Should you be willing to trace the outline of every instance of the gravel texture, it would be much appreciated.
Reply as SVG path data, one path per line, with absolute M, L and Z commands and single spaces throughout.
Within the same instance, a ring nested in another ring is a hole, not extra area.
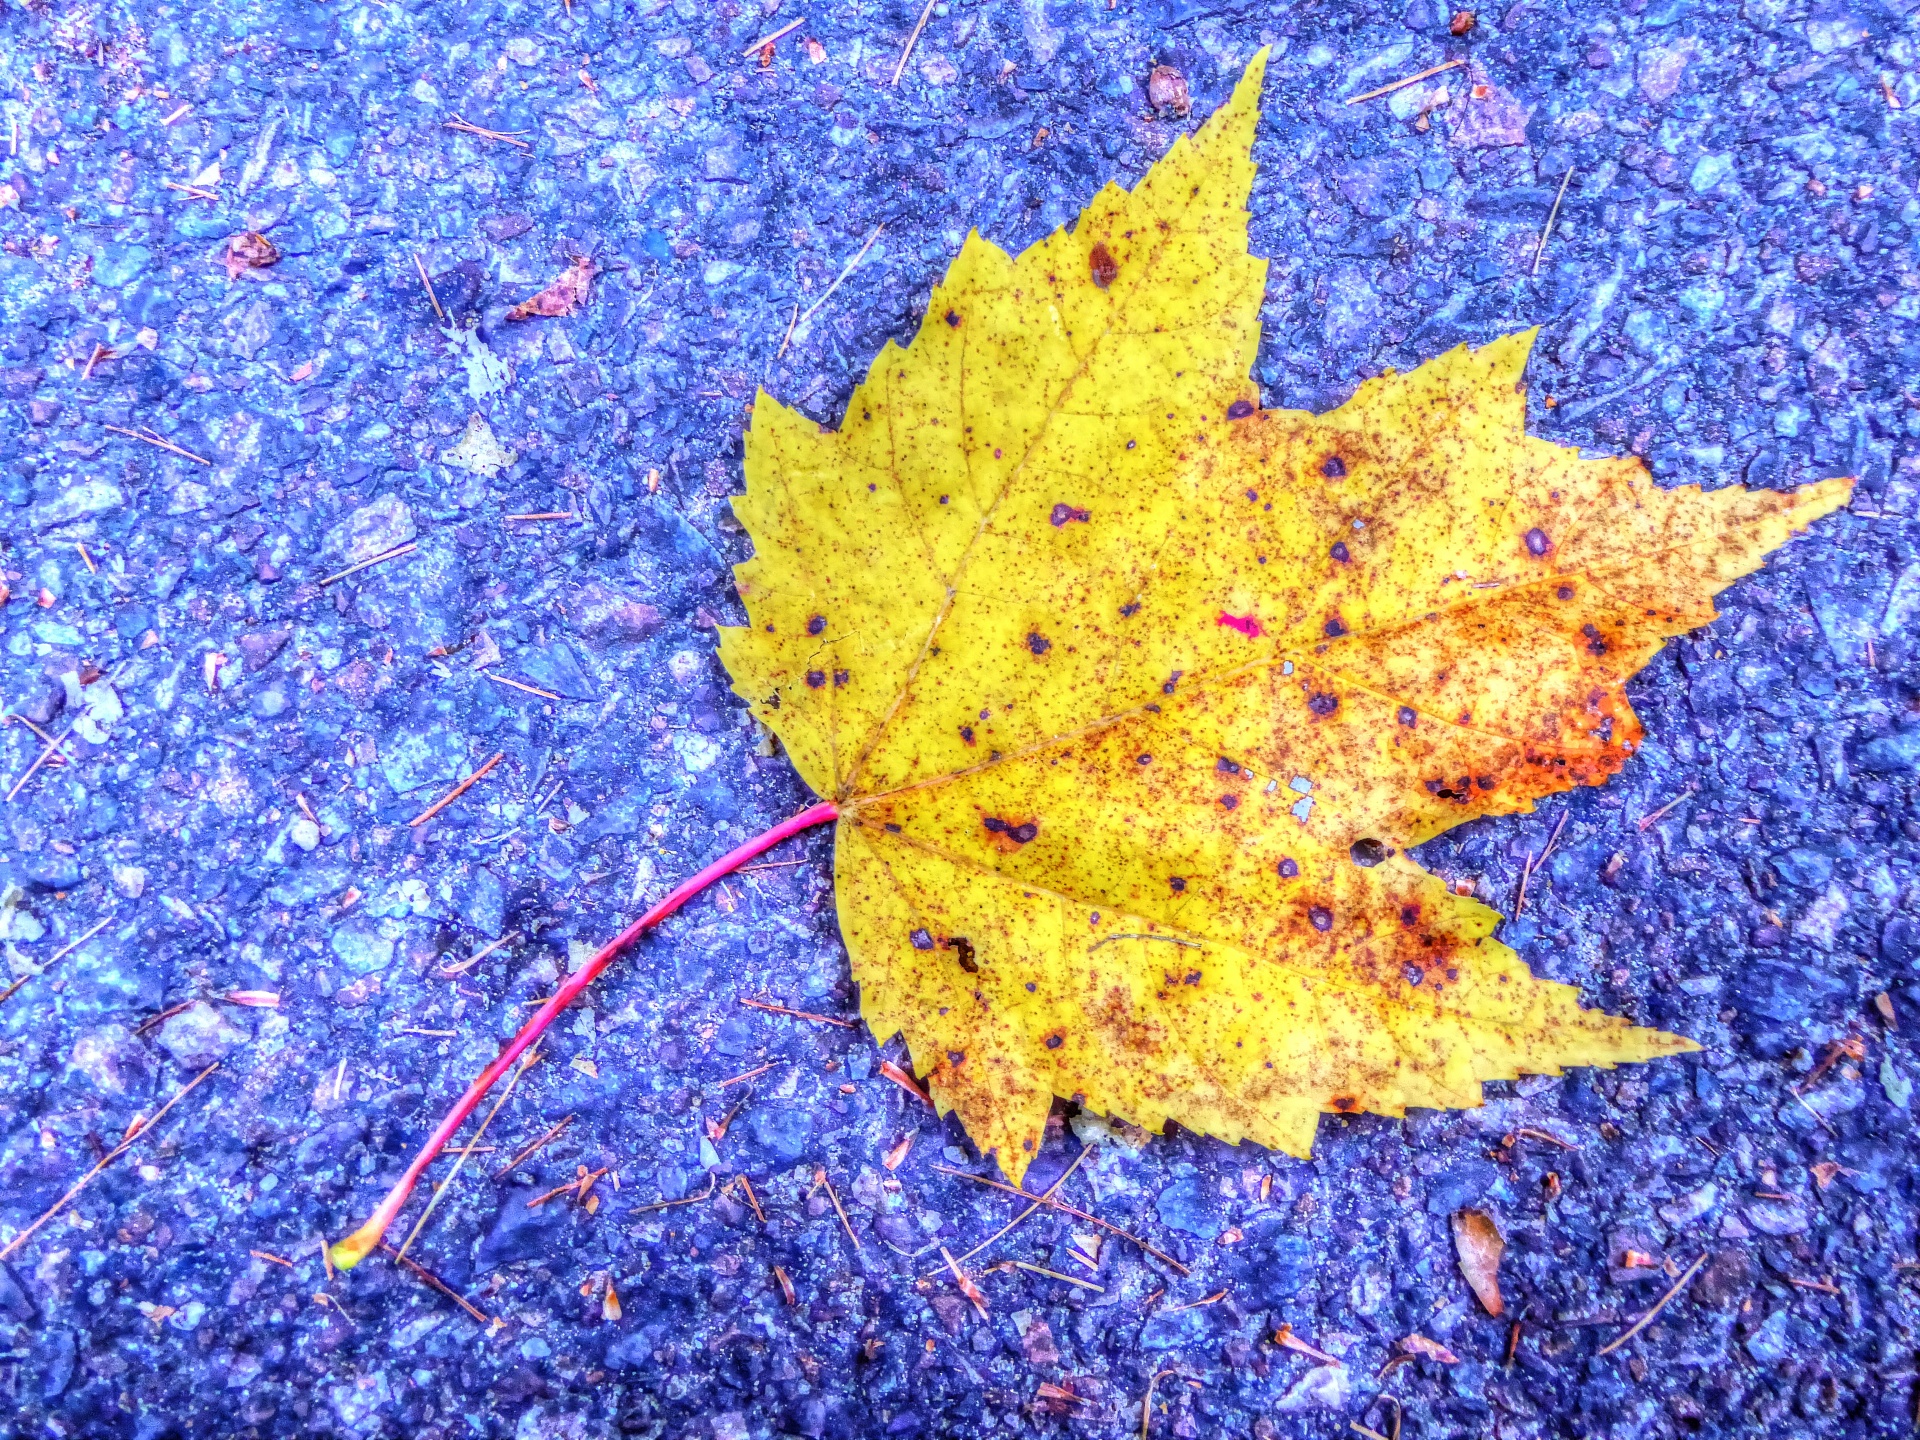
M 1157 0 L 937 4 L 896 89 L 889 87 L 917 3 L 816 4 L 763 68 L 741 51 L 801 14 L 794 3 L 29 3 L 0 11 L 0 489 L 6 532 L 0 771 L 11 791 L 42 749 L 26 721 L 73 738 L 0 809 L 0 942 L 18 990 L 0 1008 L 0 1236 L 13 1236 L 203 1066 L 221 1067 L 0 1267 L 0 1431 L 23 1436 L 689 1437 L 1136 1434 L 1150 1379 L 1154 1436 L 1408 1436 L 1908 1435 L 1916 1407 L 1912 1102 L 1920 1025 L 1918 454 L 1913 3 L 1516 0 L 1455 39 L 1439 5 Z M 676 878 L 807 801 L 726 691 L 712 628 L 741 614 L 726 568 L 749 550 L 727 507 L 756 384 L 830 422 L 883 340 L 904 337 L 970 225 L 1013 249 L 1068 221 L 1107 179 L 1128 183 L 1220 101 L 1257 44 L 1273 45 L 1252 236 L 1273 263 L 1258 376 L 1272 404 L 1327 408 L 1368 375 L 1535 324 L 1535 431 L 1598 452 L 1643 454 L 1663 483 L 1861 478 L 1855 502 L 1726 594 L 1717 624 L 1670 647 L 1633 686 L 1650 743 L 1616 783 L 1430 844 L 1424 860 L 1510 914 L 1523 866 L 1565 822 L 1505 938 L 1592 1003 L 1698 1037 L 1705 1052 L 1654 1066 L 1495 1086 L 1483 1111 L 1326 1121 L 1310 1164 L 1180 1134 L 1140 1141 L 1061 1108 L 1036 1184 L 1094 1146 L 1062 1193 L 1191 1267 L 1190 1277 L 1071 1217 L 1037 1214 L 994 1250 L 1104 1288 L 1014 1270 L 982 1274 L 987 1320 L 938 1269 L 1019 1213 L 1018 1202 L 935 1168 L 988 1173 L 962 1136 L 885 1078 L 866 1033 L 742 1007 L 741 996 L 853 1017 L 823 834 L 700 900 L 611 971 L 521 1081 L 412 1253 L 491 1323 L 381 1257 L 329 1281 L 315 1242 L 358 1221 L 446 1103 L 568 966 Z M 1498 1222 L 1507 1318 L 1486 1315 L 1458 1270 L 1449 1223 L 1465 1207 Z M 600 268 L 572 318 L 505 319 L 579 255 Z M 1157 63 L 1185 74 L 1194 120 L 1155 116 L 1145 86 Z M 1705 1264 L 1632 1343 L 1597 1353 L 1699 1256 Z M 495 752 L 501 764 L 429 825 L 405 822 Z M 1354 107 L 1344 98 L 1461 55 L 1471 63 Z M 599 1206 L 525 1204 L 588 1169 Z M 222 265 L 230 236 L 263 234 L 278 263 Z M 1347 1364 L 1327 1367 L 1273 1342 L 1279 1324 Z M 782 340 L 880 224 L 854 276 Z M 1383 1363 L 1414 1333 L 1454 1356 Z M 453 116 L 523 137 L 524 148 L 444 127 Z M 1570 168 L 1558 229 L 1534 268 L 1545 216 Z M 415 549 L 327 585 L 326 577 L 409 542 Z M 119 433 L 147 428 L 204 465 Z M 505 941 L 453 981 L 440 970 Z

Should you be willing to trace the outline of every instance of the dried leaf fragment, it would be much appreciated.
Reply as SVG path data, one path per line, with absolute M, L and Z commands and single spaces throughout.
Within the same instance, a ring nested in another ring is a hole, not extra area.
M 537 316 L 570 316 L 587 299 L 590 283 L 597 270 L 591 257 L 582 255 L 575 258 L 569 268 L 547 287 L 532 297 L 507 311 L 506 320 L 520 320 Z
M 472 415 L 460 440 L 441 455 L 443 461 L 490 480 L 515 463 L 518 454 L 499 443 L 486 419 L 477 413 Z
M 1396 1345 L 1401 1354 L 1411 1357 L 1422 1357 L 1446 1364 L 1458 1364 L 1458 1357 L 1445 1346 L 1417 1332 L 1404 1337 Z
M 1712 596 L 1848 496 L 1845 479 L 1784 491 L 1661 489 L 1636 458 L 1594 459 L 1527 434 L 1528 332 L 1372 379 L 1330 414 L 1262 409 L 1251 375 L 1268 268 L 1246 246 L 1263 51 L 1226 105 L 1171 148 L 1131 192 L 1107 185 L 1077 220 L 1014 257 L 972 234 L 935 290 L 919 334 L 881 349 L 835 431 L 760 394 L 746 441 L 746 494 L 733 503 L 756 549 L 734 572 L 751 624 L 719 632 L 735 691 L 779 738 L 806 783 L 837 807 L 836 893 L 865 1021 L 880 1040 L 901 1033 L 930 1098 L 1018 1183 L 1041 1144 L 1054 1095 L 1157 1132 L 1168 1122 L 1308 1156 L 1320 1115 L 1479 1106 L 1482 1081 L 1672 1056 L 1694 1042 L 1582 1008 L 1575 988 L 1538 979 L 1493 934 L 1499 916 L 1409 860 L 1408 849 L 1473 818 L 1529 812 L 1541 796 L 1609 781 L 1641 746 L 1625 684 L 1673 637 L 1713 619 Z
M 1505 1241 L 1493 1217 L 1482 1210 L 1463 1209 L 1452 1214 L 1450 1223 L 1460 1267 L 1470 1287 L 1490 1315 L 1497 1317 L 1504 1313 L 1504 1303 L 1499 1289 L 1498 1268 L 1505 1249 Z
M 1172 66 L 1160 65 L 1151 72 L 1148 79 L 1147 90 L 1149 103 L 1155 110 L 1179 118 L 1186 118 L 1192 110 L 1188 84 L 1182 73 Z
M 273 243 L 260 233 L 248 231 L 237 234 L 229 239 L 223 257 L 229 280 L 235 280 L 248 270 L 272 266 L 279 261 L 280 255 Z

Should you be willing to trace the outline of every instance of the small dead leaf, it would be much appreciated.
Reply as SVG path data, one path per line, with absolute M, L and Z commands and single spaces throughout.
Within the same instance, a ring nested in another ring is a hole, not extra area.
M 907 1134 L 889 1150 L 883 1160 L 884 1167 L 890 1171 L 897 1170 L 910 1152 L 917 1135 L 917 1131 Z
M 1184 75 L 1172 66 L 1162 65 L 1155 68 L 1148 77 L 1147 92 L 1150 105 L 1157 111 L 1180 118 L 1186 118 L 1192 110 L 1189 89 Z
M 1822 1161 L 1809 1167 L 1819 1189 L 1823 1191 L 1830 1186 L 1833 1181 L 1839 1174 L 1844 1173 L 1844 1167 L 1836 1162 Z
M 1428 1358 L 1444 1364 L 1457 1364 L 1459 1359 L 1447 1347 L 1419 1333 L 1413 1333 L 1397 1342 L 1397 1350 L 1404 1356 Z
M 276 247 L 264 235 L 250 231 L 237 234 L 229 239 L 223 259 L 230 280 L 234 280 L 248 270 L 268 267 L 277 263 L 281 257 Z
M 607 1322 L 617 1322 L 622 1318 L 623 1309 L 615 1288 L 609 1280 L 602 1301 L 602 1319 Z
M 459 467 L 483 478 L 492 479 L 511 466 L 517 458 L 517 454 L 499 443 L 486 420 L 476 413 L 470 420 L 458 443 L 442 453 L 441 458 L 445 463 Z
M 1505 1249 L 1505 1242 L 1495 1221 L 1485 1211 L 1465 1209 L 1453 1213 L 1451 1227 L 1461 1270 L 1471 1288 L 1490 1315 L 1497 1317 L 1504 1312 L 1504 1303 L 1499 1289 L 1498 1268 Z
M 1310 1344 L 1294 1334 L 1290 1324 L 1283 1323 L 1278 1326 L 1273 1338 L 1275 1342 L 1285 1348 L 1307 1356 L 1321 1363 L 1340 1367 L 1344 1363 L 1336 1357 Z
M 300 383 L 311 377 L 315 368 L 311 360 L 300 363 L 290 374 L 290 380 L 294 383 Z
M 511 308 L 506 315 L 507 320 L 520 320 L 536 316 L 569 316 L 586 301 L 591 280 L 597 270 L 591 257 L 579 256 L 554 282 L 534 296 Z

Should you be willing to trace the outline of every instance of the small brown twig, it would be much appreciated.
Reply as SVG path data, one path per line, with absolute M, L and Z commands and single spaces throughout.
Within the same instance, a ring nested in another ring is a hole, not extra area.
M 517 521 L 524 522 L 558 520 L 568 520 L 576 518 L 575 513 L 571 511 L 561 512 L 548 511 L 509 514 L 502 517 L 504 521 L 512 522 Z
M 1827 1118 L 1814 1109 L 1797 1090 L 1790 1089 L 1788 1093 L 1816 1122 L 1830 1134 L 1838 1134 Z
M 1521 1127 L 1514 1132 L 1515 1136 L 1539 1140 L 1555 1145 L 1564 1150 L 1578 1150 L 1578 1146 L 1557 1135 L 1547 1131 L 1531 1127 Z
M 902 75 L 915 46 L 930 18 L 937 0 L 928 0 L 903 49 L 889 83 L 890 88 L 897 88 Z
M 1059 1281 L 1100 1293 L 1105 1293 L 1103 1287 L 1088 1281 L 1018 1259 L 998 1263 L 1009 1265 Z
M 751 58 L 766 48 L 772 45 L 805 23 L 806 17 L 802 16 L 793 20 L 754 43 L 741 52 L 741 59 Z
M 1529 851 L 1523 866 L 1523 871 L 1516 898 L 1514 913 L 1516 917 L 1524 913 L 1527 889 L 1533 867 L 1533 853 Z
M 771 1013 L 779 1014 L 848 1029 L 855 1029 L 855 1022 L 810 1012 L 803 1011 L 755 999 L 740 997 L 739 1004 Z
M 1601 1356 L 1612 1353 L 1630 1340 L 1654 1320 L 1700 1268 L 1708 1257 L 1708 1252 L 1704 1252 L 1686 1269 L 1663 1296 L 1625 1332 L 1597 1352 Z
M 441 979 L 454 979 L 464 974 L 480 961 L 504 946 L 519 938 L 519 932 L 515 931 L 489 943 L 466 960 L 442 969 L 439 973 Z
M 1552 234 L 1563 197 L 1574 172 L 1574 167 L 1570 164 L 1564 175 L 1548 217 L 1540 236 L 1530 271 L 1530 276 L 1536 276 L 1547 244 Z
M 380 1248 L 395 1259 L 397 1263 L 452 1300 L 474 1319 L 483 1325 L 491 1325 L 493 1320 L 424 1267 L 382 1242 Z
M 445 796 L 431 805 L 408 823 L 410 828 L 418 827 L 438 814 L 456 800 L 504 759 L 505 752 L 497 752 L 481 766 L 458 784 Z
M 789 341 L 793 334 L 805 329 L 811 319 L 860 264 L 884 229 L 884 223 L 875 226 L 865 242 L 816 302 L 804 312 L 789 333 Z M 788 342 L 784 342 L 775 359 L 783 357 Z
M 851 1224 L 829 1175 L 823 1167 L 816 1172 L 817 1181 L 825 1186 L 834 1207 L 849 1238 L 858 1253 L 863 1248 L 859 1239 Z
M 216 1061 L 208 1066 L 169 1098 L 149 1121 L 136 1119 L 126 1135 L 116 1146 L 100 1159 L 39 1218 L 0 1249 L 0 1261 L 4 1261 L 17 1251 L 26 1241 L 86 1188 L 98 1174 L 154 1129 L 169 1110 L 219 1068 L 220 1062 Z
M 1091 1152 L 1091 1146 L 1085 1146 L 1072 1162 L 1042 1195 L 1034 1199 L 1028 1207 L 1000 1230 L 958 1258 L 963 1262 L 987 1249 L 1020 1225 L 1036 1211 L 1049 1203 L 1064 1184 Z
M 1637 821 L 1637 830 L 1642 833 L 1690 797 L 1694 792 L 1694 788 L 1690 785 L 1679 795 L 1655 811 Z
M 188 1009 L 194 1004 L 195 1000 L 190 999 L 175 1004 L 148 1018 L 135 1027 L 132 1033 L 137 1037 L 160 1025 L 170 1018 Z
M 1793 1277 L 1786 1277 L 1787 1283 L 1798 1288 L 1841 1298 L 1845 1293 L 1829 1280 L 1811 1281 Z
M 584 1185 L 608 1173 L 607 1166 L 576 1177 L 526 1202 L 528 1208 L 536 1208 L 552 1198 L 570 1191 L 580 1191 Z
M 1536 872 L 1544 865 L 1553 852 L 1567 820 L 1569 812 L 1563 810 L 1550 837 L 1547 845 L 1534 865 Z
M 708 1189 L 698 1195 L 675 1200 L 667 1200 L 634 1207 L 630 1213 L 634 1214 L 698 1203 L 711 1197 L 717 1185 L 717 1175 L 710 1172 Z
M 496 1179 L 514 1169 L 539 1150 L 556 1138 L 568 1128 L 578 1116 L 570 1114 L 551 1127 L 517 1154 L 508 1162 L 493 1173 Z
M 108 349 L 96 343 L 85 365 L 81 378 L 83 382 L 89 379 L 98 361 L 103 357 L 110 357 L 111 353 Z
M 412 257 L 433 309 L 443 325 L 447 324 L 447 317 L 437 297 L 429 275 L 419 254 L 415 252 Z
M 1861 1063 L 1865 1058 L 1865 1042 L 1857 1035 L 1849 1035 L 1831 1043 L 1824 1056 L 1798 1085 L 1793 1088 L 1796 1094 L 1804 1094 L 1811 1090 L 1842 1057 Z
M 452 120 L 443 122 L 444 128 L 486 139 L 515 146 L 524 150 L 531 149 L 530 144 L 519 137 L 527 132 L 503 132 L 468 122 L 456 114 Z
M 1101 1218 L 1076 1208 L 1057 1198 L 1053 1198 L 1046 1201 L 1051 1207 L 1096 1225 L 1127 1240 L 1171 1267 L 1184 1278 L 1191 1274 L 1188 1268 L 1148 1242 Z M 1029 1200 L 1033 1198 L 1030 1193 L 1003 1182 L 944 1165 L 933 1165 L 934 1170 L 974 1181 Z
M 49 740 L 27 770 L 8 792 L 7 799 L 10 804 L 46 762 L 58 752 L 65 761 L 64 751 L 60 749 L 72 735 L 78 722 L 77 716 L 57 738 Z
M 44 744 L 56 746 L 56 752 L 50 759 L 54 762 L 62 765 L 73 762 L 74 757 L 58 747 L 62 742 L 24 715 L 15 713 L 0 717 L 0 723 L 17 723 L 25 725 Z
M 743 1172 L 738 1177 L 746 1197 L 758 1220 L 763 1226 L 767 1224 L 766 1217 L 758 1198 L 751 1184 L 750 1178 Z
M 319 583 L 323 588 L 368 568 L 411 553 L 417 549 L 417 542 L 407 542 L 322 579 Z
M 1516 917 L 1524 911 L 1526 896 L 1531 875 L 1540 871 L 1553 851 L 1566 821 L 1568 812 L 1563 810 L 1545 848 L 1540 853 L 1537 859 L 1529 852 L 1518 893 L 1515 909 Z
M 496 682 L 543 698 L 556 703 L 563 703 L 563 697 L 557 694 L 488 670 L 484 672 L 488 678 Z
M 1164 1307 L 1160 1313 L 1175 1313 L 1181 1311 L 1206 1307 L 1216 1303 L 1225 1298 L 1230 1291 L 1224 1288 L 1197 1301 L 1169 1307 Z
M 1151 1420 L 1151 1405 L 1158 1379 L 1177 1372 L 1171 1369 L 1164 1369 L 1152 1372 L 1142 1403 L 1140 1430 L 1140 1440 L 1146 1440 Z
M 4 1003 L 30 979 L 46 973 L 60 960 L 83 944 L 112 922 L 112 915 L 100 921 L 85 933 L 62 948 L 53 955 L 33 973 L 21 977 L 0 994 L 0 1005 Z
M 160 437 L 148 427 L 142 427 L 141 431 L 130 430 L 110 424 L 104 424 L 104 429 L 127 436 L 209 467 L 213 466 L 211 461 Z
M 715 1088 L 722 1089 L 750 1080 L 788 1062 L 782 1061 L 769 1062 L 749 1071 L 715 1082 Z
M 1360 95 L 1347 99 L 1344 103 L 1350 107 L 1388 94 L 1435 75 L 1461 66 L 1467 63 L 1464 58 L 1456 58 Z
M 513 1071 L 508 1083 L 467 1145 L 462 1148 L 448 1177 L 436 1186 L 426 1206 L 397 1253 L 397 1258 L 402 1258 L 422 1231 L 442 1197 L 449 1193 L 453 1182 L 492 1122 L 513 1092 L 520 1079 L 538 1058 L 539 1052 L 537 1043 Z

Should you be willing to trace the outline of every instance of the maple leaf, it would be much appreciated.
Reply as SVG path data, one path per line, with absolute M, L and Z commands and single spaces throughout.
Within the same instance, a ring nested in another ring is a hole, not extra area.
M 1131 193 L 1109 183 L 1078 220 L 1014 258 L 970 233 L 909 346 L 886 345 L 831 431 L 763 395 L 756 401 L 738 512 L 757 550 L 735 573 L 750 621 L 720 637 L 735 689 L 784 743 L 802 778 L 837 807 L 836 894 L 865 1018 L 877 1038 L 902 1032 L 931 1094 L 1017 1182 L 1039 1144 L 1054 1095 L 1159 1131 L 1166 1122 L 1307 1156 L 1320 1113 L 1477 1106 L 1483 1081 L 1673 1055 L 1694 1043 L 1580 1007 L 1574 987 L 1539 980 L 1492 933 L 1499 916 L 1417 866 L 1405 851 L 1475 816 L 1529 811 L 1540 795 L 1607 781 L 1642 738 L 1622 688 L 1668 638 L 1712 620 L 1711 596 L 1849 493 L 1844 479 L 1786 492 L 1657 488 L 1637 458 L 1591 460 L 1526 434 L 1523 376 L 1531 331 L 1371 380 L 1329 415 L 1262 410 L 1250 377 L 1266 270 L 1245 238 L 1264 51 L 1203 130 L 1176 143 Z

